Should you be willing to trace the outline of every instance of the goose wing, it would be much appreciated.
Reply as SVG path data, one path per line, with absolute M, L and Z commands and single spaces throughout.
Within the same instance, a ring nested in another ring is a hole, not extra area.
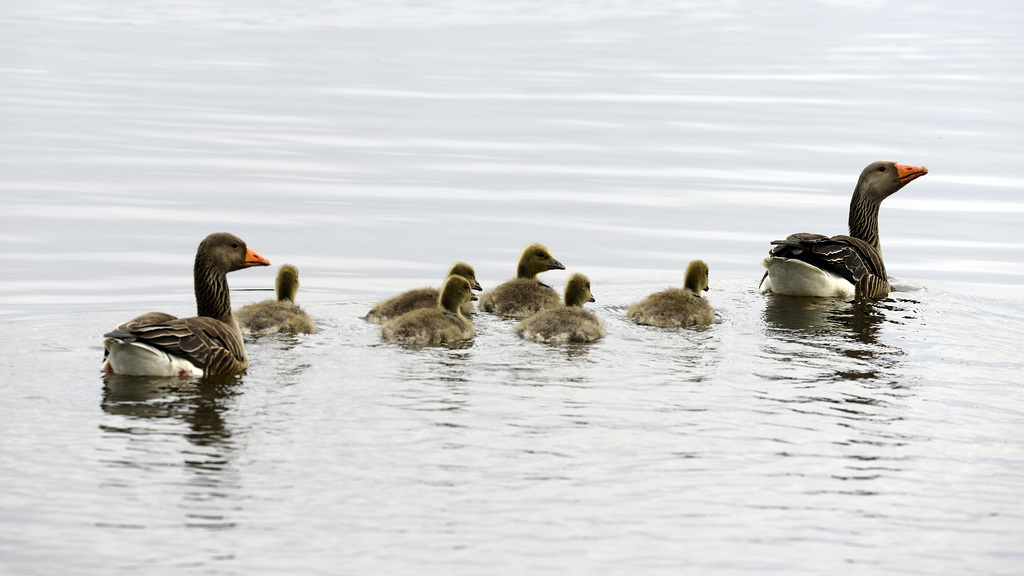
M 887 277 L 881 256 L 877 250 L 866 242 L 854 237 L 843 235 L 829 237 L 819 234 L 799 233 L 788 236 L 785 240 L 772 241 L 773 248 L 769 252 L 769 256 L 800 260 L 816 267 L 844 278 L 853 284 L 866 275 L 873 275 L 883 279 Z
M 111 332 L 104 335 L 105 338 L 116 338 L 126 342 L 140 342 L 188 360 L 208 374 L 236 373 L 247 367 L 248 359 L 237 328 L 217 319 L 206 317 L 179 318 L 163 313 L 149 313 L 120 325 Z

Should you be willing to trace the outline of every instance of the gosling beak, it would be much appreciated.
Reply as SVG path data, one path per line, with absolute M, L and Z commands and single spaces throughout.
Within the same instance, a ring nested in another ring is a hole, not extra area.
M 587 302 L 596 302 L 596 300 L 592 295 Z
M 900 183 L 904 185 L 917 178 L 925 175 L 929 172 L 926 166 L 918 167 L 899 164 L 895 165 Z
M 554 258 L 550 258 L 548 265 L 548 270 L 553 270 L 557 269 L 564 270 L 565 266 L 560 263 L 559 261 Z
M 478 299 L 477 295 L 472 293 L 471 293 L 470 297 L 470 301 L 477 301 Z
M 244 267 L 265 266 L 270 265 L 270 261 L 251 250 L 251 249 L 247 247 L 246 256 L 244 263 Z
M 482 288 L 478 281 L 476 281 L 472 287 L 472 290 L 478 291 L 482 291 Z

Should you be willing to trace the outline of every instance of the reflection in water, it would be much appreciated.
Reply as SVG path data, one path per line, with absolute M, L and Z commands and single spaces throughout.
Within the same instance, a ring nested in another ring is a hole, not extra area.
M 190 430 L 184 437 L 197 446 L 215 446 L 230 440 L 231 434 L 224 426 L 223 413 L 226 408 L 225 401 L 236 393 L 238 378 L 234 376 L 184 380 L 176 378 L 170 378 L 105 374 L 102 406 L 106 413 L 145 419 L 176 417 L 189 424 Z
M 895 368 L 894 356 L 903 355 L 901 350 L 879 342 L 878 334 L 886 319 L 885 311 L 894 309 L 891 305 L 881 302 L 854 301 L 850 302 L 835 299 L 802 297 L 769 294 L 764 316 L 766 336 L 770 339 L 766 351 L 772 353 L 787 353 L 811 360 L 821 360 L 823 351 L 826 355 L 838 354 L 854 362 L 833 361 L 834 379 L 840 380 L 861 379 L 878 379 Z M 781 350 L 772 345 L 779 342 L 790 345 Z
M 624 325 L 638 340 L 637 345 L 627 353 L 641 359 L 644 370 L 634 372 L 631 377 L 634 382 L 657 381 L 673 385 L 684 383 L 700 384 L 713 381 L 720 372 L 723 346 L 721 328 L 715 325 L 680 328 L 665 328 L 635 325 L 631 320 L 623 320 Z
M 188 526 L 215 529 L 231 528 L 235 525 L 227 519 L 220 501 L 238 485 L 232 464 L 236 456 L 231 431 L 225 424 L 224 416 L 231 398 L 237 393 L 239 377 L 229 376 L 187 380 L 172 378 L 129 376 L 108 374 L 104 376 L 103 411 L 110 415 L 119 417 L 118 424 L 108 424 L 101 427 L 121 443 L 127 435 L 128 450 L 115 449 L 123 458 L 111 463 L 118 468 L 129 468 L 151 471 L 165 470 L 168 465 L 175 469 L 180 462 L 190 474 L 182 505 Z M 189 444 L 165 441 L 168 436 L 185 439 Z
M 586 358 L 590 352 L 592 343 L 567 343 L 558 347 L 568 360 L 581 360 Z
M 847 481 L 873 481 L 883 476 L 898 474 L 903 470 L 902 455 L 911 439 L 893 429 L 891 425 L 904 420 L 904 385 L 900 380 L 899 363 L 904 351 L 880 341 L 880 334 L 893 312 L 905 312 L 903 301 L 855 302 L 818 298 L 766 295 L 764 353 L 781 372 L 770 377 L 772 381 L 793 383 L 788 387 L 771 389 L 762 398 L 786 406 L 785 419 L 798 418 L 802 425 L 816 431 L 826 442 L 808 454 L 817 460 L 838 450 L 837 468 L 830 475 L 845 484 L 832 492 L 861 495 L 877 494 L 870 486 L 849 487 Z M 795 458 L 790 472 L 799 475 L 800 458 L 808 455 L 806 447 L 783 451 L 782 456 Z
M 471 342 L 453 344 L 449 347 L 431 348 L 409 352 L 416 361 L 402 367 L 399 371 L 400 377 L 410 385 L 399 397 L 403 399 L 403 408 L 419 413 L 434 413 L 438 418 L 434 424 L 438 426 L 459 428 L 463 426 L 454 420 L 465 407 L 469 396 L 470 375 L 468 365 L 472 355 Z

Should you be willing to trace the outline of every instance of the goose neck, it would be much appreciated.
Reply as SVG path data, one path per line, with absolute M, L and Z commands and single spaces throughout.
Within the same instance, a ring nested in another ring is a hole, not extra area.
M 218 270 L 200 255 L 196 260 L 194 270 L 194 287 L 197 304 L 197 315 L 223 320 L 231 318 L 231 307 L 229 289 L 225 273 Z
M 876 249 L 880 248 L 878 223 L 880 203 L 870 201 L 856 192 L 851 201 L 849 216 L 849 228 L 850 236 L 863 240 Z

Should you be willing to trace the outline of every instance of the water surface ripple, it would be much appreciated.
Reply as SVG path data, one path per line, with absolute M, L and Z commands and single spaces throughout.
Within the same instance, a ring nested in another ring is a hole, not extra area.
M 1021 82 L 1020 8 L 1015 3 L 807 2 L 794 9 L 754 2 L 507 2 L 498 7 L 478 2 L 252 2 L 227 8 L 200 2 L 55 1 L 0 6 L 0 266 L 0 394 L 0 573 L 270 574 L 401 573 L 452 574 L 1017 574 L 1023 561 L 1024 268 Z M 300 301 L 319 321 L 314 335 L 246 340 L 253 364 L 244 376 L 188 381 L 101 375 L 102 333 L 142 312 L 193 313 L 192 258 L 201 238 L 220 230 L 235 232 L 275 265 L 230 274 L 235 307 L 269 297 L 277 264 L 294 263 L 302 273 Z M 567 268 L 541 276 L 560 290 L 571 272 L 588 274 L 608 336 L 592 345 L 543 346 L 516 338 L 512 321 L 477 314 L 477 339 L 451 348 L 405 349 L 381 342 L 377 327 L 360 319 L 374 302 L 407 288 L 434 285 L 457 259 L 472 263 L 485 289 L 509 278 L 522 245 L 542 241 Z M 793 232 L 844 233 L 850 194 L 861 167 L 883 157 L 929 167 L 931 172 L 886 201 L 881 214 L 882 243 L 895 291 L 884 301 L 855 303 L 761 295 L 756 290 L 769 241 Z M 630 302 L 682 281 L 682 269 L 695 257 L 710 264 L 714 326 L 685 330 L 638 327 L 624 316 Z

